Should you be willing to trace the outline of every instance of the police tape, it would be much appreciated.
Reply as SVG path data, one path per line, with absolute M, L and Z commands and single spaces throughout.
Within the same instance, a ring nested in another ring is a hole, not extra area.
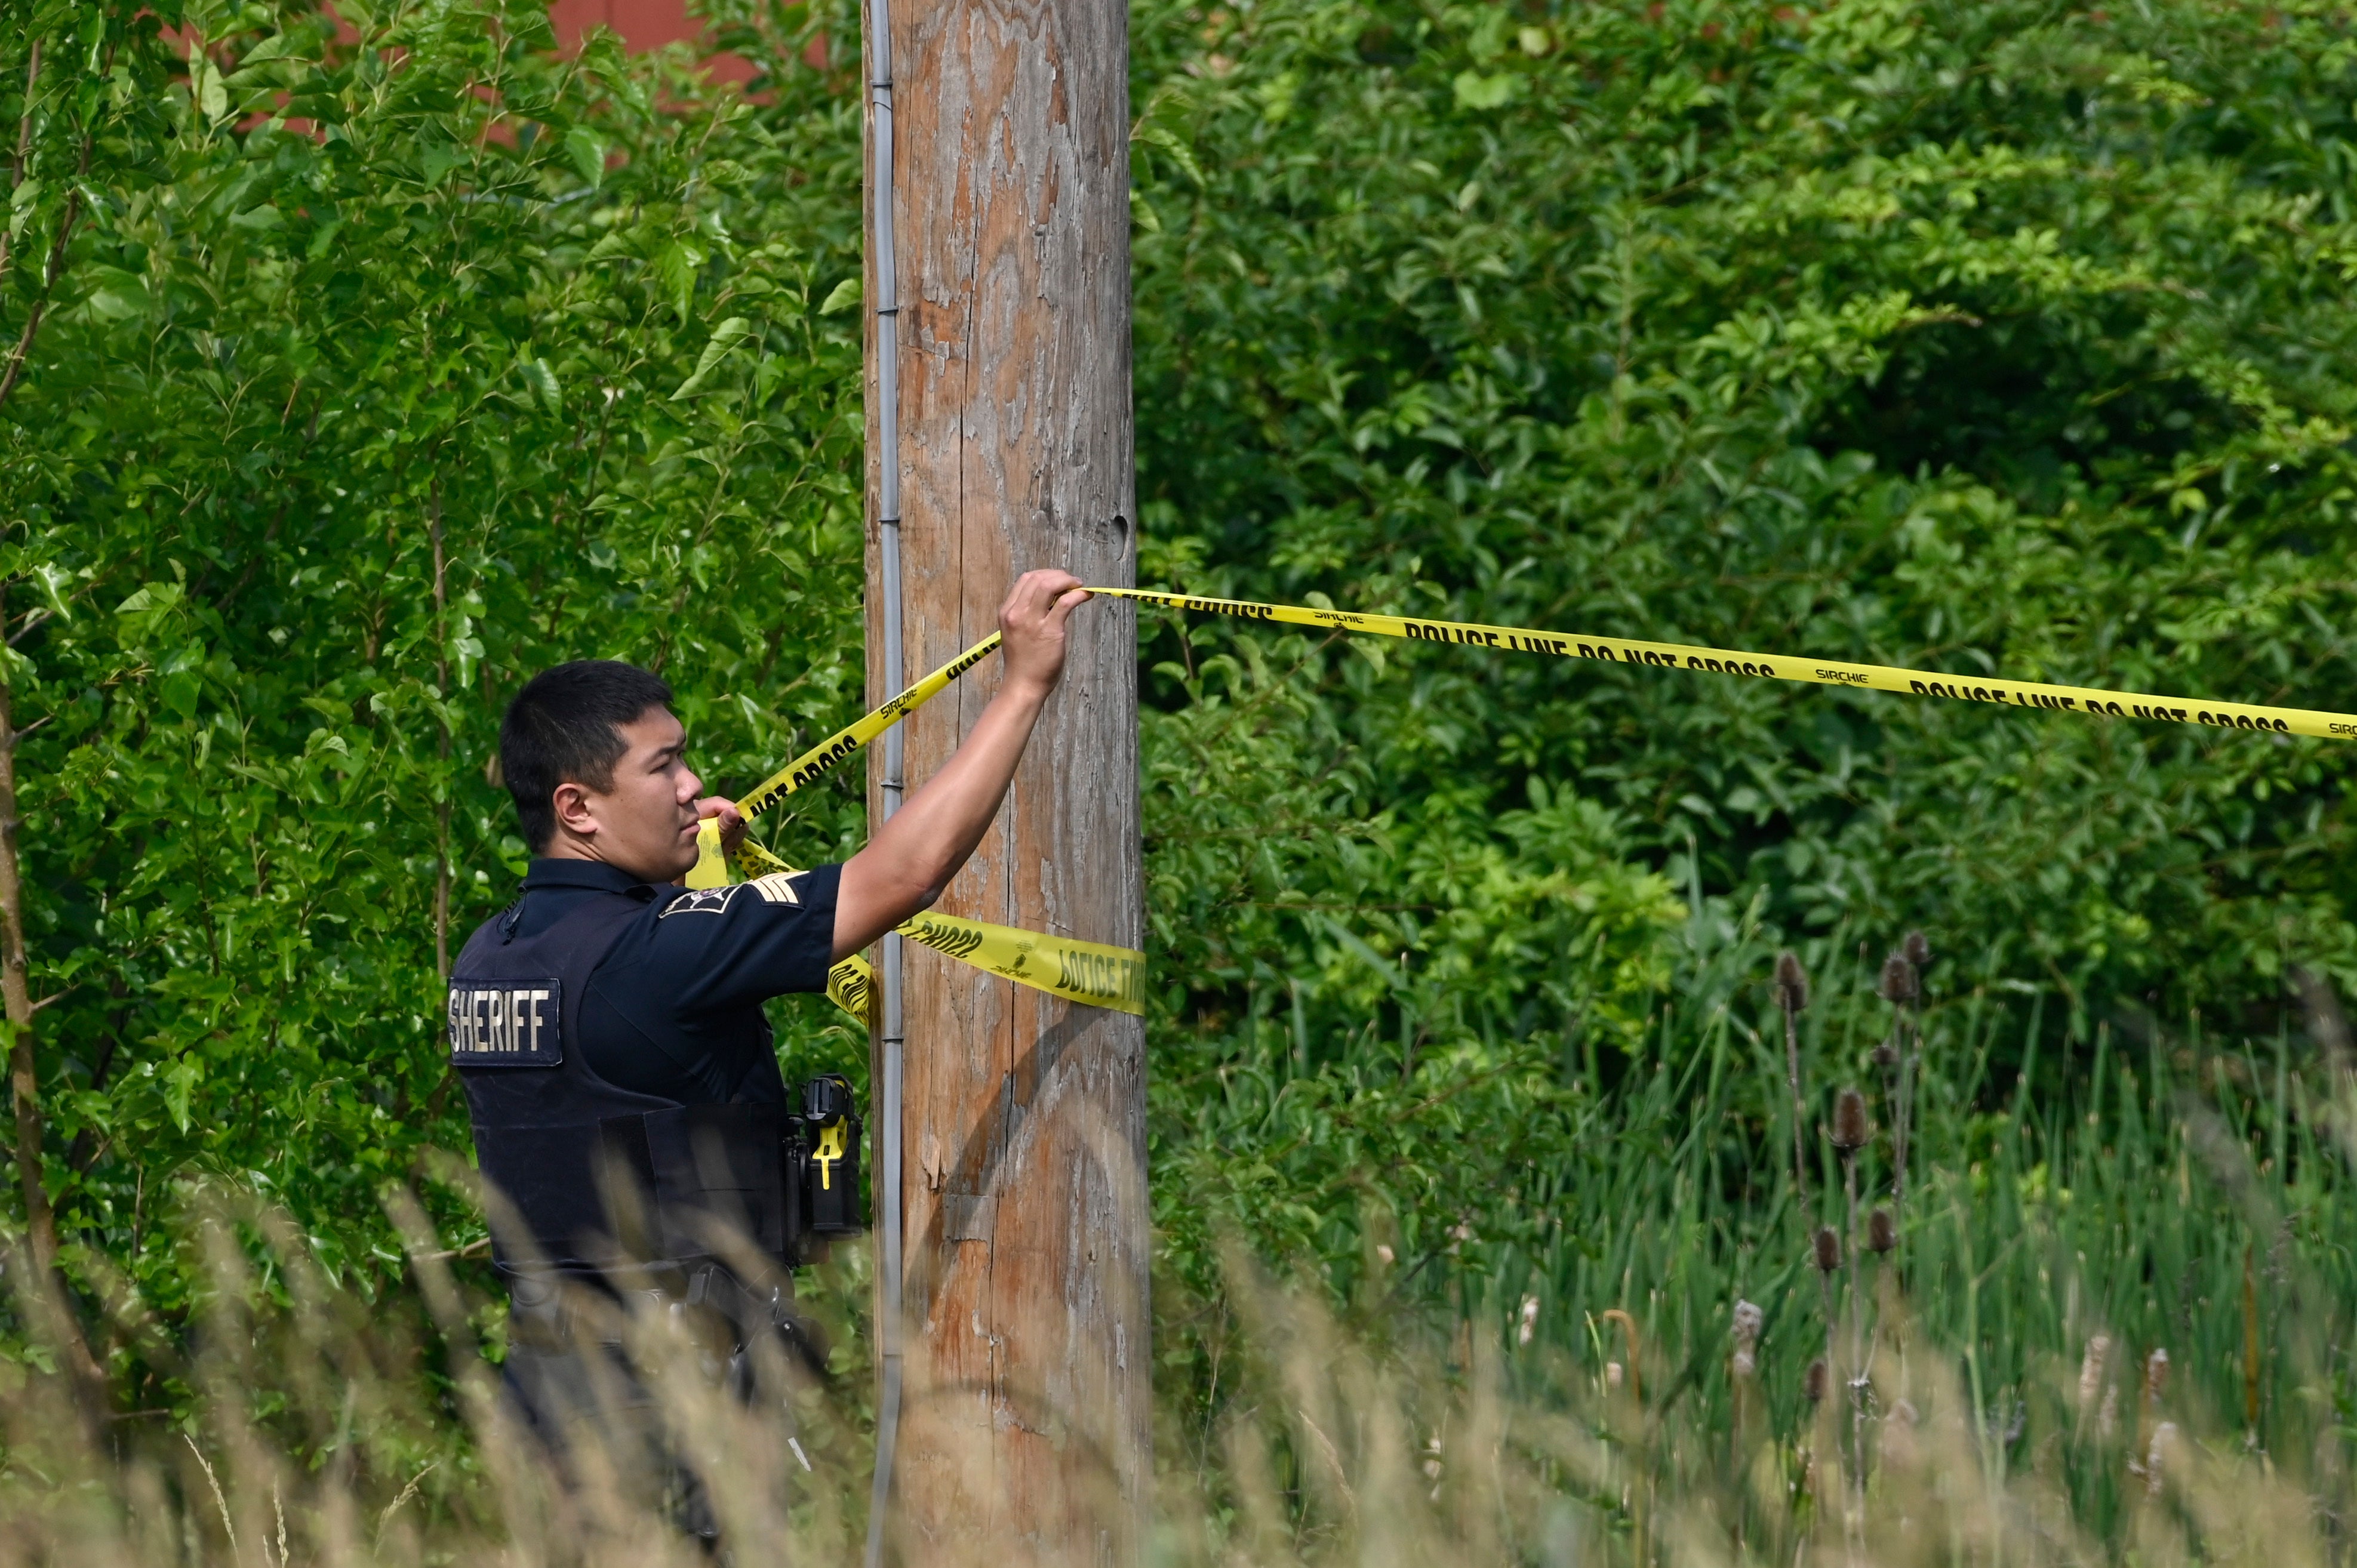
M 1423 641 L 1763 679 L 1787 680 L 2105 717 L 2138 718 L 2325 738 L 2357 739 L 2357 715 L 1981 677 L 1619 638 L 1596 638 L 1528 628 L 1181 595 L 1151 589 L 1090 587 L 1088 593 L 1191 612 Z M 1130 950 L 1016 929 L 928 912 L 898 928 L 902 935 L 981 969 L 1072 1001 L 1139 1015 L 1143 1012 L 1144 955 Z M 748 819 L 826 774 L 999 649 L 1002 637 L 996 632 L 793 759 L 736 804 Z M 866 1023 L 875 988 L 871 967 L 855 954 L 830 970 L 828 993 L 840 1007 Z M 699 827 L 699 860 L 685 880 L 690 888 L 717 887 L 737 879 L 722 853 L 716 819 Z M 746 880 L 792 870 L 748 839 L 735 852 L 733 871 Z
M 826 774 L 906 715 L 925 704 L 1000 646 L 1002 634 L 995 632 L 866 714 L 791 760 L 735 804 L 748 820 L 761 813 L 780 800 Z
M 1145 955 L 1135 950 L 926 912 L 899 926 L 899 934 L 974 967 L 1072 1002 L 1137 1015 L 1144 1013 Z M 707 819 L 698 829 L 699 859 L 685 883 L 692 889 L 723 886 L 777 874 L 794 875 L 794 869 L 748 838 L 730 854 L 723 856 L 717 819 Z M 875 990 L 872 968 L 855 953 L 830 968 L 827 989 L 831 1000 L 863 1024 L 868 1024 Z
M 1157 590 L 1092 587 L 1090 593 L 1193 612 L 1411 639 L 1748 677 L 1796 681 L 2107 717 L 2138 718 L 2327 738 L 2357 739 L 2357 714 L 2181 698 L 1986 677 L 1968 677 L 1890 667 L 1614 638 L 1608 639 L 1425 618 L 1410 618 L 1178 595 Z
M 698 860 L 683 880 L 691 891 L 721 886 L 774 873 L 794 874 L 793 868 L 746 840 L 732 858 L 723 852 L 718 818 L 707 818 L 698 824 Z M 830 999 L 864 1026 L 871 1022 L 870 1008 L 875 991 L 872 969 L 856 952 L 830 967 L 826 989 Z

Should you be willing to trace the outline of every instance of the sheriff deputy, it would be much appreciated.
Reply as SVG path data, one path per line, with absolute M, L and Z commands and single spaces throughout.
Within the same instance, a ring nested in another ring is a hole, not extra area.
M 953 757 L 852 858 L 791 875 L 689 892 L 678 883 L 696 861 L 699 823 L 718 817 L 727 848 L 741 841 L 745 822 L 726 799 L 703 795 L 668 685 L 649 671 L 610 660 L 570 662 L 538 674 L 520 691 L 502 720 L 499 759 L 533 858 L 517 901 L 473 932 L 454 967 L 448 1003 L 452 1063 L 464 1083 L 511 1315 L 506 1383 L 528 1422 L 562 1454 L 587 1423 L 613 1446 L 662 1445 L 619 1346 L 623 1307 L 690 1308 L 715 1331 L 740 1380 L 754 1340 L 801 1333 L 790 1305 L 792 1240 L 780 1176 L 780 1144 L 792 1115 L 762 1006 L 771 996 L 824 990 L 829 968 L 931 905 L 992 822 L 1064 659 L 1067 618 L 1088 596 L 1068 573 L 1035 570 L 1016 582 L 1001 608 L 1004 683 Z M 699 1536 L 714 1533 L 698 1488 L 654 1453 L 613 1455 L 619 1473 L 665 1474 L 679 1521 Z M 613 1410 L 618 1387 L 639 1417 Z

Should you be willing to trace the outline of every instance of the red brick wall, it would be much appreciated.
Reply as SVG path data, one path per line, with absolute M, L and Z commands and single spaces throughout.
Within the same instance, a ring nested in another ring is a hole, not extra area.
M 651 49 L 679 40 L 694 38 L 700 29 L 687 16 L 685 0 L 551 0 L 548 10 L 563 48 L 570 48 L 589 27 L 602 26 L 613 29 L 634 49 Z M 739 81 L 750 79 L 751 68 L 736 57 L 716 56 L 708 64 L 715 75 Z

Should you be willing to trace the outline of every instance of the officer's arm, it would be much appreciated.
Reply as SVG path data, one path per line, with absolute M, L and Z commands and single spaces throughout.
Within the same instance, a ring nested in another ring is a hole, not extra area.
M 931 905 L 979 843 L 996 816 L 1039 712 L 1062 673 L 1067 618 L 1087 597 L 1078 579 L 1061 571 L 1033 571 L 1017 581 L 998 614 L 1005 642 L 1003 687 L 956 753 L 842 869 L 834 918 L 833 955 L 838 961 Z

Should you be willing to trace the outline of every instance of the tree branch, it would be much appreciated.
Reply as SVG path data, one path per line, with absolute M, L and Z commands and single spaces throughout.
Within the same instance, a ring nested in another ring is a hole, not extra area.
M 7 646 L 13 647 L 51 618 L 48 607 L 38 607 L 27 614 L 22 626 L 6 636 Z
M 0 683 L 0 1002 L 9 1030 L 8 1063 L 16 1135 L 15 1159 L 23 1198 L 30 1265 L 27 1304 L 48 1320 L 40 1326 L 80 1390 L 85 1412 L 103 1410 L 103 1374 L 91 1355 L 69 1305 L 59 1266 L 59 1244 L 54 1214 L 46 1189 L 42 1151 L 44 1119 L 38 1098 L 36 1007 L 27 982 L 11 689 Z
M 48 258 L 40 297 L 35 300 L 0 381 L 0 406 L 5 406 L 21 378 L 23 368 L 63 268 L 66 252 L 82 211 L 81 182 L 88 175 L 94 145 L 94 125 L 86 124 L 77 161 L 77 179 L 70 195 Z M 110 47 L 107 57 L 110 66 L 113 51 Z
M 12 199 L 16 188 L 22 185 L 29 152 L 34 116 L 35 97 L 40 64 L 42 39 L 37 36 L 30 44 L 23 110 L 12 168 L 9 189 Z M 13 235 L 7 227 L 0 226 L 0 282 L 5 282 L 11 263 Z

